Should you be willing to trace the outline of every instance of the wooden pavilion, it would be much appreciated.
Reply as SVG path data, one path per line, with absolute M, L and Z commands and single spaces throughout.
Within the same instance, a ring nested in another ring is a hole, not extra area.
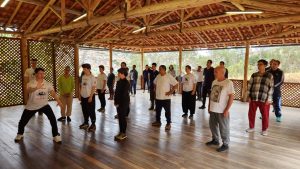
M 0 0 L 0 63 L 1 67 L 0 74 L 0 94 L 1 100 L 0 107 L 5 107 L 24 104 L 23 90 L 25 86 L 22 78 L 31 58 L 37 58 L 40 65 L 44 67 L 48 73 L 46 77 L 56 88 L 56 80 L 66 65 L 71 65 L 78 85 L 79 69 L 79 47 L 102 48 L 109 50 L 110 66 L 112 66 L 113 50 L 122 50 L 140 52 L 142 61 L 145 52 L 168 51 L 179 51 L 179 72 L 181 72 L 182 54 L 183 50 L 200 49 L 211 49 L 240 47 L 246 49 L 245 55 L 244 80 L 235 81 L 236 93 L 234 97 L 238 100 L 246 100 L 248 62 L 251 46 L 300 45 L 300 0 L 294 0 L 155 0 Z M 300 93 L 292 93 L 300 90 L 300 83 L 285 83 L 283 89 L 286 93 L 283 97 L 283 104 L 290 107 L 300 107 Z M 234 168 L 260 168 L 264 165 L 242 165 L 229 163 Z M 88 156 L 83 157 L 88 161 L 95 162 L 97 167 L 104 168 L 108 166 L 96 162 Z M 113 156 L 127 165 L 125 168 L 140 168 L 137 166 Z M 208 168 L 219 168 L 224 157 L 219 157 L 221 161 L 215 166 L 207 165 Z M 172 162 L 167 168 L 178 167 L 177 162 Z M 147 164 L 145 168 L 152 168 L 142 159 L 140 165 Z M 288 147 L 282 148 L 286 150 L 292 147 L 291 143 Z M 163 158 L 158 154 L 147 153 Z M 110 163 L 108 159 L 104 159 L 106 164 Z M 296 150 L 292 153 L 300 155 Z M 111 168 L 123 166 L 119 164 Z M 74 96 L 78 93 L 77 86 Z M 196 164 L 189 167 L 194 169 Z M 0 146 L 0 150 L 6 149 Z M 290 168 L 295 167 L 290 164 Z M 265 144 L 262 140 L 261 144 Z

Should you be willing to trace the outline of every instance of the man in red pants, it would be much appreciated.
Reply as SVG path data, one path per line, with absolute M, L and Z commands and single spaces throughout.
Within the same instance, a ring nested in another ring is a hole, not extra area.
M 252 74 L 248 85 L 249 109 L 248 115 L 249 121 L 249 127 L 246 131 L 249 133 L 254 131 L 255 121 L 256 111 L 258 107 L 262 115 L 262 130 L 261 134 L 264 136 L 268 135 L 267 131 L 269 123 L 269 115 L 270 103 L 272 102 L 272 98 L 274 83 L 272 74 L 268 72 L 266 72 L 266 68 L 268 64 L 269 63 L 265 60 L 262 59 L 257 62 L 258 70 L 258 72 Z

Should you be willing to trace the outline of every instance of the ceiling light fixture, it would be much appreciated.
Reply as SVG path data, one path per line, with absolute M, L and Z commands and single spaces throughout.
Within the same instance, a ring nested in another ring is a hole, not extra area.
M 131 33 L 137 33 L 146 29 L 146 27 L 141 27 L 143 28 L 140 28 L 136 30 L 135 30 Z
M 2 8 L 6 6 L 6 4 L 10 1 L 8 0 L 4 0 L 1 5 L 0 7 L 2 7 Z
M 75 22 L 87 16 L 87 14 L 84 14 L 82 15 L 77 18 L 72 21 Z
M 238 14 L 261 14 L 264 12 L 262 11 L 250 11 L 244 10 L 246 11 L 228 11 L 225 13 L 229 15 Z

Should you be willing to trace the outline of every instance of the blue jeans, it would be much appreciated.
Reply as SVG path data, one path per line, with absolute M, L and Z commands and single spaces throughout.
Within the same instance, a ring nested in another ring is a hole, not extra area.
M 136 94 L 136 81 L 134 80 L 130 80 L 130 93 L 132 94 Z
M 281 96 L 273 96 L 273 105 L 276 117 L 281 117 L 282 116 L 281 111 L 281 107 L 282 101 L 281 100 Z

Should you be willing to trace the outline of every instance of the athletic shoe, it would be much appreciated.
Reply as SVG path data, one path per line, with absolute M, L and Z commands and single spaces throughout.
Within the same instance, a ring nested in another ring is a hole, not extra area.
M 168 131 L 171 129 L 171 124 L 169 123 L 167 123 L 165 127 L 165 130 Z
M 262 130 L 261 135 L 266 136 L 268 135 L 268 133 L 265 129 L 265 131 L 263 131 Z
M 185 113 L 181 116 L 184 118 L 185 118 L 189 115 L 186 113 Z
M 190 114 L 189 119 L 192 119 L 193 118 L 193 114 Z
M 79 126 L 80 129 L 84 129 L 84 130 L 88 129 L 89 125 L 90 124 L 86 124 L 84 123 Z
M 53 140 L 57 143 L 61 143 L 62 141 L 60 134 L 56 135 L 58 136 L 53 137 Z
M 161 122 L 155 121 L 157 122 L 153 122 L 152 125 L 153 126 L 160 127 L 161 126 Z
M 22 140 L 23 139 L 23 135 L 19 134 L 17 134 L 17 135 L 14 140 L 16 141 L 14 142 L 18 142 Z
M 282 122 L 282 118 L 280 117 L 276 117 L 276 122 Z
M 253 128 L 249 128 L 245 130 L 247 131 L 245 132 L 251 133 L 255 131 L 255 129 Z
M 94 124 L 92 124 L 88 129 L 89 132 L 95 132 L 96 128 L 96 125 Z
M 114 137 L 116 141 L 121 141 L 127 138 L 126 134 L 124 133 L 120 133 Z
M 201 107 L 198 108 L 200 109 L 205 109 L 206 107 L 205 106 L 201 106 Z
M 61 117 L 56 120 L 62 122 L 66 120 L 66 117 Z
M 224 145 L 224 144 L 215 151 L 220 152 L 226 151 L 229 147 L 228 145 Z
M 70 122 L 71 122 L 71 120 L 70 116 L 67 116 L 67 121 Z
M 207 146 L 214 145 L 219 145 L 219 142 L 218 141 L 213 139 L 213 140 L 210 141 L 205 143 Z

